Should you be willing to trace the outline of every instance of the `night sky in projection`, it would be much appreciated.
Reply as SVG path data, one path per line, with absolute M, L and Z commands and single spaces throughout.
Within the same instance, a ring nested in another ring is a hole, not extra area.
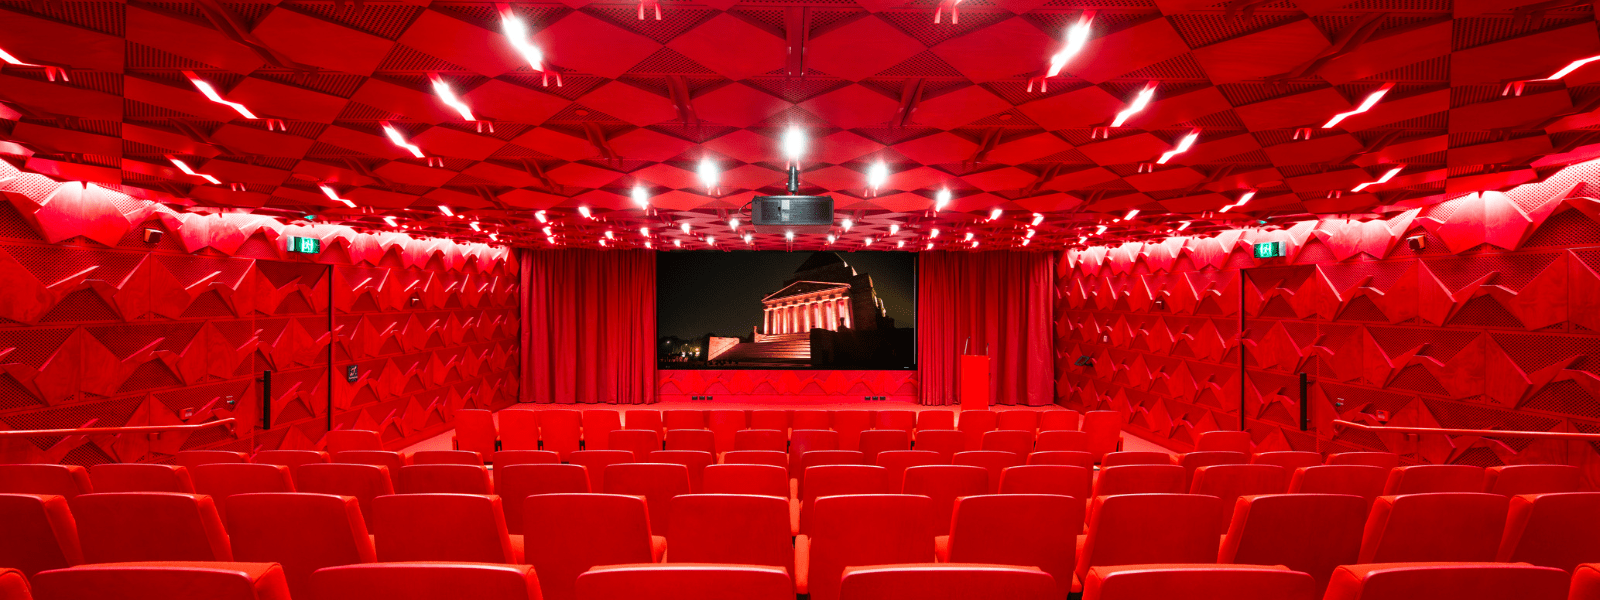
M 749 336 L 754 328 L 762 323 L 762 298 L 780 289 L 812 252 L 720 251 L 657 252 L 658 338 L 673 336 L 688 340 L 709 333 L 727 337 Z M 871 276 L 876 292 L 898 328 L 915 328 L 916 254 L 907 252 L 839 252 L 839 256 L 859 273 Z

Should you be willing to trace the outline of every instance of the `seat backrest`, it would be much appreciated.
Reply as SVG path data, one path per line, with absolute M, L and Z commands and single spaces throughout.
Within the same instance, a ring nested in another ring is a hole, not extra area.
M 1399 458 L 1398 454 L 1386 452 L 1345 452 L 1327 455 L 1325 465 L 1361 465 L 1376 466 L 1388 469 L 1399 467 Z
M 908 563 L 930 563 L 934 561 L 934 533 L 930 528 L 933 501 L 926 497 L 910 495 L 849 495 L 820 497 L 815 504 L 816 513 L 810 540 L 808 588 L 811 600 L 838 600 L 844 570 L 848 567 Z M 928 469 L 940 467 L 913 467 L 913 469 Z
M 988 479 L 990 475 L 989 470 L 969 465 L 929 465 L 906 468 L 902 490 L 903 494 L 927 496 L 930 500 L 927 527 L 935 535 L 948 535 L 952 522 L 955 499 L 959 497 L 979 495 L 989 493 Z
M 1485 487 L 1485 473 L 1482 467 L 1470 465 L 1414 465 L 1394 468 L 1389 472 L 1384 489 L 1384 495 L 1450 492 L 1482 492 Z
M 1034 450 L 1034 433 L 1030 430 L 1011 430 L 1001 429 L 984 433 L 981 445 L 982 450 L 1006 451 L 1025 457 Z
M 1095 457 L 1088 452 L 1074 451 L 1037 451 L 1029 455 L 1027 464 L 1060 465 L 1078 466 L 1087 470 L 1093 472 L 1095 467 Z
M 989 471 L 988 483 L 989 487 L 988 493 L 998 493 L 1000 476 L 1005 468 L 1026 464 L 1026 455 L 1011 452 L 992 450 L 977 450 L 956 453 L 951 460 L 954 465 L 966 465 L 983 467 Z
M 1416 600 L 1420 598 L 1471 598 L 1475 600 L 1567 600 L 1568 574 L 1558 569 L 1525 565 L 1482 563 L 1424 564 L 1363 564 L 1340 566 L 1333 575 L 1323 600 Z
M 0 464 L 0 493 L 21 494 L 56 495 L 69 499 L 80 494 L 91 493 L 93 489 L 88 470 L 81 466 L 73 465 L 41 464 Z
M 930 429 L 918 431 L 913 449 L 937 452 L 941 456 L 940 464 L 949 464 L 956 452 L 966 451 L 966 434 L 957 430 L 936 430 Z
M 397 494 L 471 494 L 484 495 L 489 494 L 492 488 L 487 471 L 483 466 L 447 464 L 401 466 L 399 484 L 396 488 Z
M 510 409 L 501 411 L 497 414 L 499 422 L 499 431 L 502 451 L 539 450 L 539 411 Z
M 801 508 L 800 533 L 810 533 L 809 521 L 813 518 L 815 498 L 826 496 L 860 494 L 880 494 L 899 493 L 892 490 L 888 480 L 888 470 L 882 467 L 867 465 L 841 464 L 808 467 L 803 475 L 800 491 Z
M 635 462 L 632 452 L 624 450 L 584 450 L 571 453 L 567 460 L 572 464 L 582 465 L 586 468 L 590 483 L 590 490 L 598 493 L 604 489 L 604 478 L 605 470 L 609 465 Z
M 873 421 L 872 428 L 877 429 L 895 429 L 910 432 L 914 430 L 916 425 L 916 412 L 908 410 L 879 410 L 873 412 Z
M 424 450 L 410 453 L 407 463 L 411 465 L 436 465 L 440 464 L 457 465 L 469 465 L 480 466 L 484 464 L 484 458 L 488 455 L 481 455 L 476 452 L 461 450 Z
M 312 599 L 355 598 L 370 598 L 388 600 L 434 600 L 440 598 L 471 598 L 475 600 L 540 600 L 541 584 L 533 566 L 525 565 L 426 563 L 383 564 L 379 563 L 330 567 L 317 571 L 311 579 Z
M 373 513 L 371 503 L 374 498 L 395 493 L 392 480 L 385 466 L 361 464 L 330 463 L 318 465 L 303 465 L 296 475 L 296 488 L 299 492 L 348 496 L 356 498 L 364 517 L 370 520 Z
M 840 410 L 831 412 L 831 429 L 839 433 L 839 448 L 846 450 L 859 450 L 859 439 L 862 432 L 872 428 L 873 416 L 871 411 L 863 410 Z
M 540 450 L 504 450 L 495 452 L 490 461 L 496 472 L 508 466 L 526 464 L 561 464 L 560 455 L 556 452 Z M 522 412 L 532 412 L 530 411 L 518 411 Z
M 1051 410 L 1043 412 L 1040 416 L 1040 431 L 1055 431 L 1078 430 L 1081 415 L 1077 411 L 1067 410 Z
M 901 429 L 877 429 L 860 432 L 858 447 L 869 464 L 874 464 L 879 454 L 886 451 L 904 451 L 910 449 L 911 441 L 909 432 Z
M 804 409 L 792 411 L 790 419 L 790 430 L 826 430 L 832 428 L 832 419 L 830 411 Z
M 1180 494 L 1129 494 L 1112 496 L 1097 496 L 1091 505 L 1088 531 L 1076 565 L 1078 580 L 1085 581 L 1089 567 L 1165 563 L 1209 564 L 1216 561 L 1220 527 L 1221 500 L 1211 496 Z
M 786 432 L 782 430 L 770 429 L 745 429 L 734 433 L 733 451 L 770 451 L 787 452 L 788 441 Z
M 745 410 L 710 410 L 708 428 L 714 433 L 715 447 L 715 452 L 721 453 L 735 449 L 735 439 L 737 432 L 746 428 L 748 424 Z
M 399 486 L 399 469 L 407 464 L 405 456 L 396 451 L 366 450 L 352 450 L 339 452 L 331 454 L 331 463 L 372 465 L 385 467 L 393 486 Z
M 635 462 L 643 462 L 650 452 L 662 449 L 661 437 L 656 431 L 644 429 L 625 429 L 609 432 L 609 449 L 632 452 Z
M 748 428 L 753 429 L 766 429 L 782 431 L 786 434 L 790 427 L 788 410 L 751 410 Z
M 170 561 L 166 562 L 136 562 L 124 564 L 90 565 L 41 573 L 31 581 L 35 600 L 79 600 L 89 598 L 158 598 L 164 600 L 284 600 L 290 597 L 283 569 L 274 563 L 252 563 Z
M 84 562 L 76 525 L 66 498 L 54 495 L 14 494 L 0 494 L 0 568 L 20 570 L 23 575 L 30 577 L 41 571 L 71 567 Z
M 716 456 L 716 434 L 710 430 L 700 429 L 668 429 L 666 434 L 665 445 L 665 450 L 698 451 Z
M 587 450 L 604 450 L 613 448 L 609 442 L 610 432 L 623 429 L 621 412 L 609 409 L 591 409 L 582 411 L 582 426 L 583 448 Z M 567 455 L 563 451 L 563 458 Z M 574 442 L 574 451 L 577 443 Z M 547 444 L 545 449 L 550 449 Z
M 707 466 L 703 473 L 703 494 L 725 494 L 768 495 L 787 499 L 789 495 L 789 480 L 786 469 L 775 465 L 765 464 L 718 464 Z
M 1182 466 L 1170 465 L 1127 465 L 1103 467 L 1095 479 L 1093 496 L 1097 497 L 1130 494 L 1160 493 L 1165 494 L 1180 494 L 1187 491 L 1183 486 L 1184 472 Z
M 1283 494 L 1287 491 L 1289 475 L 1284 468 L 1274 465 L 1222 464 L 1202 467 L 1196 470 L 1188 492 L 1218 497 L 1223 501 L 1219 524 L 1220 529 L 1227 530 L 1232 516 L 1231 509 L 1239 497 L 1269 494 Z
M 1298 468 L 1291 477 L 1289 493 L 1343 494 L 1356 495 L 1367 499 L 1369 504 L 1382 494 L 1387 474 L 1387 469 L 1369 465 L 1322 465 Z
M 781 568 L 733 564 L 701 564 L 642 564 L 597 566 L 579 576 L 576 584 L 577 596 L 586 600 L 635 600 L 680 598 L 700 600 L 791 600 L 795 595 L 789 574 Z
M 310 579 L 313 572 L 323 567 L 376 562 L 375 549 L 358 504 L 352 497 L 306 493 L 257 493 L 231 496 L 224 502 L 228 507 L 227 523 L 234 559 L 243 562 L 277 563 L 282 565 L 292 596 L 310 598 Z
M 999 494 L 1052 494 L 1069 496 L 1078 499 L 1081 503 L 1091 497 L 1091 472 L 1081 467 L 1066 465 L 1024 465 L 1007 468 L 1002 472 Z
M 789 503 L 783 498 L 751 495 L 690 494 L 674 497 L 670 504 L 671 525 L 665 532 L 669 549 L 668 560 L 674 563 L 724 563 L 781 567 L 793 573 L 795 555 L 791 541 Z
M 497 449 L 499 434 L 492 411 L 481 409 L 457 409 L 453 414 L 455 429 L 455 438 L 456 446 L 459 450 L 477 453 L 481 456 L 479 464 Z
M 665 432 L 661 411 L 653 409 L 630 409 L 623 411 L 625 429 L 654 431 L 659 439 Z
M 1026 431 L 1031 433 L 1037 431 L 1040 413 L 1032 410 L 1006 410 L 997 412 L 997 430 L 1015 430 Z
M 970 564 L 899 564 L 891 565 L 852 567 L 845 570 L 840 586 L 840 600 L 918 600 L 941 599 L 1001 600 L 1046 600 L 1060 597 L 1050 576 L 1036 568 L 1005 565 Z
M 840 449 L 838 433 L 830 430 L 801 429 L 797 428 L 790 432 L 790 441 L 789 448 L 791 477 L 799 477 L 802 468 L 801 461 L 804 454 L 815 451 L 834 450 Z
M 121 493 L 97 493 L 80 495 L 68 502 L 77 526 L 85 563 L 154 561 L 232 561 L 227 535 L 212 499 L 204 495 L 155 492 L 125 492 Z
M 1218 430 L 1201 433 L 1196 442 L 1195 452 L 1212 451 L 1222 451 L 1237 452 L 1248 455 L 1253 451 L 1253 442 L 1249 431 L 1228 431 Z
M 1569 600 L 1593 600 L 1600 599 L 1600 564 L 1589 563 L 1587 564 L 1579 565 L 1573 573 Z
M 187 468 L 174 465 L 132 463 L 107 463 L 90 466 L 89 471 L 94 490 L 99 493 L 126 492 L 153 492 L 194 493 L 194 487 Z
M 1499 495 L 1479 493 L 1427 493 L 1396 496 L 1380 496 L 1373 504 L 1364 528 L 1359 562 L 1489 562 L 1495 559 L 1505 527 L 1509 499 Z
M 215 450 L 187 450 L 176 453 L 173 457 L 173 464 L 189 468 L 205 464 L 228 463 L 245 463 L 250 462 L 247 454 L 242 452 Z
M 644 497 L 649 514 L 651 531 L 658 535 L 667 531 L 670 524 L 670 501 L 674 496 L 691 493 L 687 467 L 679 464 L 655 463 L 627 463 L 607 466 L 603 491 L 608 494 L 624 494 Z
M 690 430 L 706 429 L 705 413 L 701 410 L 679 409 L 663 410 L 663 426 L 667 432 L 675 429 Z
M 364 430 L 335 430 L 327 432 L 324 438 L 325 450 L 331 454 L 351 450 L 384 450 L 379 432 Z
M 916 417 L 916 429 L 919 434 L 924 430 L 955 430 L 956 412 L 952 410 L 934 409 L 918 411 Z
M 592 566 L 655 562 L 645 500 L 635 496 L 600 494 L 544 494 L 524 499 L 526 561 L 536 569 L 544 598 L 548 600 L 574 600 L 577 577 Z
M 1532 494 L 1569 493 L 1581 491 L 1581 471 L 1578 467 L 1570 465 L 1536 464 L 1524 464 L 1489 467 L 1485 471 L 1486 478 L 1484 491 L 1509 496 Z
M 1583 493 L 1579 492 L 1515 496 L 1510 498 L 1507 520 L 1495 562 L 1520 562 L 1572 571 L 1580 564 L 1600 562 L 1600 493 Z
M 997 429 L 998 418 L 997 413 L 991 410 L 971 410 L 960 412 L 957 429 L 963 434 L 963 443 L 962 450 L 976 450 L 981 449 L 982 437 L 985 432 Z
M 886 479 L 892 493 L 900 493 L 903 485 L 904 470 L 912 466 L 946 464 L 941 462 L 941 456 L 935 452 L 923 450 L 892 450 L 879 453 L 875 461 L 877 465 L 887 469 Z
M 20 570 L 12 568 L 0 568 L 0 600 L 32 600 L 32 593 L 26 577 Z
M 1088 447 L 1088 435 L 1084 432 L 1073 430 L 1043 430 L 1038 433 L 1034 449 L 1035 452 L 1050 451 L 1086 451 Z
M 1250 464 L 1274 464 L 1284 467 L 1292 474 L 1295 470 L 1302 467 L 1319 466 L 1323 464 L 1323 459 L 1320 453 L 1305 451 L 1272 451 L 1252 455 Z
M 227 523 L 227 497 L 237 494 L 254 493 L 279 493 L 296 491 L 289 469 L 285 466 L 264 464 L 212 463 L 193 467 L 191 474 L 197 493 L 211 496 L 221 518 Z
M 414 493 L 383 496 L 373 500 L 374 517 L 368 525 L 375 538 L 377 560 L 381 562 L 424 561 L 475 562 L 513 564 L 518 560 L 512 548 L 498 496 L 442 493 Z
M 1320 590 L 1324 588 L 1335 567 L 1355 563 L 1359 554 L 1362 531 L 1368 511 L 1367 501 L 1359 496 L 1326 494 L 1280 494 L 1242 497 L 1224 506 L 1231 509 L 1232 517 L 1217 560 L 1223 564 L 1287 565 L 1290 569 L 1311 575 Z
M 1186 488 L 1193 483 L 1195 470 L 1204 466 L 1231 464 L 1249 464 L 1249 454 L 1228 451 L 1199 451 L 1180 455 L 1179 464 L 1185 468 L 1185 484 Z M 1287 471 L 1286 473 L 1285 488 L 1287 485 Z M 1114 453 L 1112 456 L 1122 453 Z
M 1107 467 L 1129 465 L 1168 465 L 1175 464 L 1173 455 L 1165 452 L 1147 451 L 1119 451 L 1105 454 L 1100 461 L 1102 466 Z
M 794 476 L 798 481 L 800 489 L 803 493 L 804 483 L 804 470 L 814 466 L 829 465 L 863 465 L 868 464 L 865 456 L 862 452 L 853 450 L 814 450 L 801 455 L 799 472 Z
M 1121 414 L 1115 411 L 1090 411 L 1083 414 L 1082 430 L 1089 435 L 1089 452 L 1096 456 L 1097 462 L 1101 456 L 1118 450 L 1121 446 Z
M 292 479 L 297 472 L 300 466 L 307 464 L 319 464 L 330 462 L 330 454 L 324 451 L 308 450 L 266 450 L 256 453 L 251 462 L 259 464 L 279 465 L 288 467 Z
M 539 430 L 541 449 L 558 452 L 564 460 L 573 452 L 579 449 L 580 440 L 585 432 L 582 427 L 586 420 L 580 411 L 568 409 L 539 410 Z
M 1050 574 L 1059 585 L 1059 598 L 1065 598 L 1071 590 L 1076 550 L 1076 539 L 1084 520 L 1084 504 L 1081 500 L 1061 495 L 1029 494 L 974 495 L 956 500 L 949 544 L 948 562 L 1004 564 L 1037 567 Z
M 690 486 L 690 493 L 700 493 L 703 489 L 703 472 L 706 467 L 716 462 L 715 455 L 709 451 L 685 450 L 669 450 L 652 451 L 646 458 L 647 462 L 658 463 L 680 464 L 687 468 Z
M 1083 600 L 1134 600 L 1158 598 L 1195 597 L 1235 600 L 1318 600 L 1322 588 L 1307 574 L 1276 566 L 1151 564 L 1147 565 L 1091 568 L 1084 586 Z
M 758 464 L 776 466 L 784 469 L 787 477 L 788 465 L 788 456 L 786 452 L 769 450 L 736 450 L 725 453 L 722 457 L 723 464 Z
M 524 527 L 523 502 L 527 496 L 554 493 L 589 493 L 591 489 L 585 466 L 573 464 L 520 464 L 498 468 L 495 477 L 495 494 L 501 497 L 508 532 L 513 535 L 521 535 Z

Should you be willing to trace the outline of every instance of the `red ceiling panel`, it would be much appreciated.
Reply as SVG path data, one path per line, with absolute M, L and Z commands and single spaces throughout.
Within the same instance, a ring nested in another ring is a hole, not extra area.
M 925 50 L 924 46 L 876 16 L 868 16 L 847 23 L 811 39 L 805 47 L 808 66 L 830 75 L 856 81 L 872 76 L 904 61 Z
M 1315 58 L 1328 47 L 1328 42 L 1319 29 L 1308 19 L 1299 19 L 1283 25 L 1194 49 L 1194 58 L 1205 68 L 1213 83 L 1231 83 L 1279 75 Z
M 481 75 L 492 77 L 514 70 L 527 63 L 510 47 L 501 31 L 492 31 L 434 10 L 426 10 L 421 13 L 398 42 L 432 56 L 466 68 Z
M 393 45 L 392 41 L 300 13 L 281 6 L 273 10 L 250 32 L 271 47 L 295 61 L 335 71 L 360 75 L 370 75 L 389 53 Z
M 0 8 L 0 21 L 6 25 L 0 28 L 0 47 L 13 55 L 32 56 L 48 64 L 113 73 L 122 73 L 125 62 L 124 50 L 125 42 L 122 38 L 15 11 Z

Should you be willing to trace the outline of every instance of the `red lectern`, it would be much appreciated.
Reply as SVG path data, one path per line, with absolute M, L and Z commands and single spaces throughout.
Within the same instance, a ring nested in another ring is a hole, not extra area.
M 960 356 L 959 367 L 959 383 L 960 405 L 962 411 L 971 410 L 988 410 L 990 406 L 990 358 L 985 355 L 964 355 Z

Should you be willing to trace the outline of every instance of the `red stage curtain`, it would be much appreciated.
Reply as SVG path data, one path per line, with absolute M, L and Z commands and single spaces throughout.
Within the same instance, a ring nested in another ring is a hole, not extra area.
M 923 405 L 958 404 L 958 358 L 968 337 L 971 341 L 970 353 L 983 354 L 986 347 L 991 358 L 991 400 L 998 404 L 1046 405 L 1054 403 L 1052 317 L 1052 277 L 1055 254 L 1043 252 L 990 251 L 986 252 L 919 252 L 918 297 L 919 378 Z
M 655 402 L 657 389 L 654 346 L 656 331 L 656 260 L 653 252 L 637 250 L 533 250 L 521 252 L 522 342 L 523 377 L 520 399 L 524 402 L 555 403 L 609 403 L 638 404 Z

